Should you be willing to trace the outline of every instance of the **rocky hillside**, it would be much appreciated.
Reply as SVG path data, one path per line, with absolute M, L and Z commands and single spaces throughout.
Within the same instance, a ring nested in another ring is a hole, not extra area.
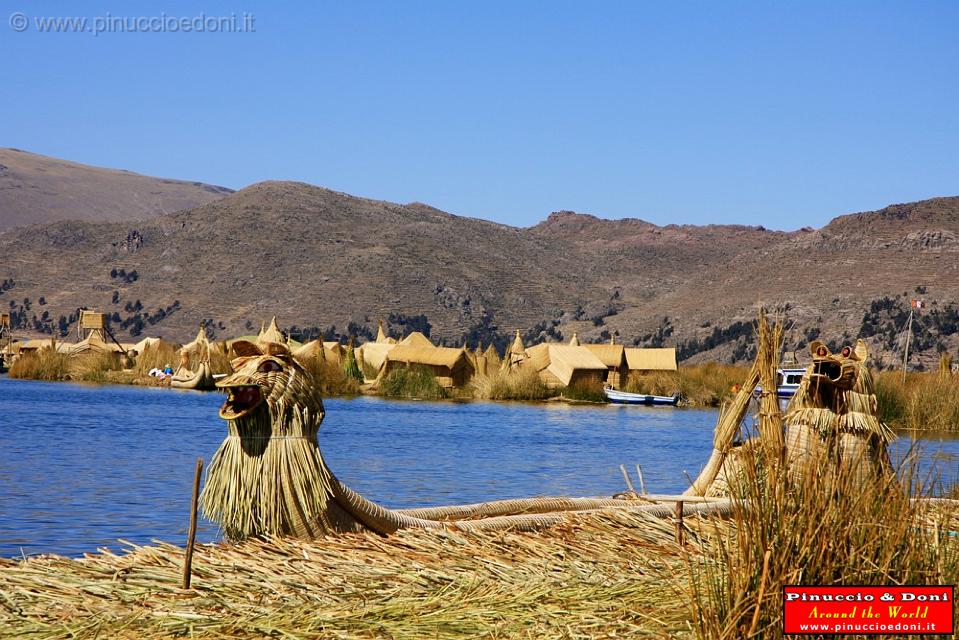
M 64 220 L 107 221 L 130 221 L 150 218 L 162 214 L 195 207 L 219 199 L 233 191 L 225 188 L 201 183 L 151 177 L 120 170 L 105 169 L 52 158 L 15 149 L 0 149 L 0 232 L 13 227 Z
M 501 346 L 516 327 L 532 339 L 568 339 L 575 330 L 583 339 L 606 340 L 612 335 L 629 344 L 677 346 L 686 360 L 748 358 L 750 325 L 757 302 L 787 307 L 791 322 L 790 345 L 799 349 L 816 337 L 839 344 L 867 336 L 881 362 L 893 363 L 911 298 L 922 297 L 930 303 L 914 327 L 915 365 L 933 366 L 941 349 L 954 354 L 959 346 L 959 240 L 959 198 L 942 198 L 839 217 L 822 229 L 781 232 L 742 226 L 659 226 L 638 220 L 611 221 L 569 212 L 555 213 L 535 227 L 523 229 L 448 214 L 423 204 L 404 205 L 360 198 L 300 183 L 266 181 L 194 209 L 137 222 L 61 222 L 0 233 L 0 306 L 11 309 L 22 332 L 69 333 L 78 306 L 108 311 L 119 336 L 158 335 L 187 340 L 202 321 L 217 338 L 246 333 L 274 314 L 296 335 L 367 336 L 383 318 L 396 334 L 415 327 L 451 344 L 497 341 Z

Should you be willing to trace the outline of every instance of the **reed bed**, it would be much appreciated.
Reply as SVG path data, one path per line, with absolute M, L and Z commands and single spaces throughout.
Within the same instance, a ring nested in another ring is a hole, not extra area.
M 603 382 L 596 380 L 590 381 L 582 381 L 576 382 L 562 389 L 561 394 L 564 398 L 575 401 L 602 403 L 608 402 L 604 390 Z
M 783 637 L 783 585 L 949 585 L 959 580 L 959 542 L 954 533 L 959 527 L 959 502 L 924 500 L 930 489 L 918 481 L 914 468 L 901 469 L 899 473 L 861 473 L 862 461 L 849 468 L 836 463 L 836 433 L 826 434 L 824 446 L 804 449 L 802 459 L 787 455 L 782 432 L 782 417 L 774 394 L 762 397 L 757 438 L 740 449 L 726 482 L 733 501 L 732 524 L 719 533 L 702 554 L 690 554 L 688 575 L 696 636 L 703 640 L 723 640 Z M 755 369 L 765 388 L 773 388 L 782 338 L 782 323 L 769 324 L 761 311 L 757 334 L 758 352 Z M 793 438 L 791 446 L 800 447 L 800 441 Z M 865 415 L 875 420 L 870 410 Z
M 392 397 L 432 400 L 448 398 L 449 393 L 436 380 L 433 374 L 429 369 L 419 366 L 402 366 L 394 369 L 387 374 L 380 383 L 378 388 L 381 395 Z
M 21 354 L 8 372 L 11 377 L 16 378 L 50 381 L 80 381 L 102 383 L 113 381 L 114 374 L 119 371 L 121 367 L 119 354 L 94 352 L 71 356 L 47 348 Z
M 50 349 L 43 349 L 21 354 L 13 363 L 9 370 L 9 377 L 14 378 L 54 381 L 68 379 L 68 356 Z
M 511 400 L 532 401 L 546 399 L 555 395 L 540 378 L 537 372 L 532 367 L 521 367 L 508 371 L 496 368 L 485 375 L 476 375 L 470 383 L 469 388 L 473 398 L 483 400 Z
M 880 419 L 895 429 L 944 432 L 951 431 L 959 431 L 959 376 L 947 372 L 927 373 L 908 373 L 903 381 L 901 372 L 885 371 L 876 375 L 876 390 Z
M 498 532 L 465 534 L 449 531 L 406 530 L 385 538 L 372 534 L 352 534 L 310 542 L 287 539 L 251 541 L 233 546 L 199 545 L 193 559 L 192 590 L 179 589 L 184 550 L 168 544 L 130 545 L 124 555 L 103 552 L 76 559 L 53 556 L 0 561 L 0 636 L 46 638 L 133 638 L 182 637 L 219 638 L 461 638 L 465 637 L 510 638 L 691 637 L 687 610 L 668 584 L 686 569 L 682 549 L 672 542 L 672 524 L 631 514 L 606 514 L 599 516 L 571 516 L 567 522 L 545 534 Z
M 749 448 L 744 452 L 742 480 L 732 485 L 736 498 L 732 527 L 703 556 L 690 556 L 689 573 L 697 637 L 706 640 L 782 637 L 782 586 L 788 584 L 832 585 L 955 584 L 959 578 L 959 540 L 950 533 L 959 529 L 959 509 L 954 505 L 909 500 L 910 491 L 894 483 L 864 488 L 852 480 L 852 475 L 828 473 L 825 468 L 809 473 L 800 482 L 793 482 L 782 468 L 762 464 L 762 448 Z
M 690 406 L 705 407 L 717 407 L 732 397 L 731 387 L 740 383 L 748 376 L 748 367 L 712 363 L 706 363 L 697 365 L 682 366 L 675 372 L 653 372 L 642 374 L 631 373 L 624 386 L 624 391 L 657 395 L 671 395 L 678 391 Z
M 304 358 L 299 361 L 303 367 L 310 371 L 322 397 L 359 395 L 360 391 L 360 385 L 358 381 L 348 375 L 340 363 L 326 358 Z

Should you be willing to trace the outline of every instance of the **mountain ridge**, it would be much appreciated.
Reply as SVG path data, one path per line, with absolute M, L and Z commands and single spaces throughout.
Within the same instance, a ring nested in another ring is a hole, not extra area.
M 300 182 L 264 181 L 200 206 L 135 222 L 55 222 L 0 233 L 0 281 L 15 283 L 0 294 L 0 306 L 12 309 L 23 331 L 60 333 L 77 307 L 86 306 L 107 311 L 122 336 L 153 334 L 186 341 L 202 322 L 215 337 L 244 334 L 275 313 L 285 327 L 307 334 L 367 336 L 383 318 L 397 333 L 417 327 L 450 344 L 503 342 L 519 327 L 529 340 L 567 339 L 576 331 L 583 340 L 606 340 L 615 335 L 628 344 L 677 346 L 687 360 L 737 360 L 749 356 L 748 330 L 758 302 L 788 307 L 794 325 L 790 345 L 801 348 L 812 336 L 848 342 L 864 332 L 880 361 L 890 365 L 898 348 L 895 336 L 911 295 L 927 295 L 935 304 L 927 319 L 936 335 L 915 337 L 916 363 L 931 367 L 940 349 L 955 353 L 959 338 L 953 319 L 959 294 L 959 197 L 938 198 L 837 217 L 821 229 L 784 232 L 741 225 L 657 225 L 636 219 L 611 220 L 566 211 L 555 212 L 538 225 L 522 228 L 451 214 L 422 203 L 400 204 L 360 197 Z

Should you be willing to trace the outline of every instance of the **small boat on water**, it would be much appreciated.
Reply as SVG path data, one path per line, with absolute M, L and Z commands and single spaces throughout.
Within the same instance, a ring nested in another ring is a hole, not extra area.
M 611 403 L 618 404 L 624 404 L 654 406 L 675 406 L 679 400 L 679 393 L 669 396 L 660 396 L 619 391 L 609 387 L 605 387 L 604 392 L 607 398 Z
M 777 397 L 781 400 L 786 400 L 790 399 L 795 395 L 806 372 L 806 368 L 789 368 L 787 369 L 777 369 Z M 754 394 L 758 397 L 762 391 L 762 387 L 757 385 Z

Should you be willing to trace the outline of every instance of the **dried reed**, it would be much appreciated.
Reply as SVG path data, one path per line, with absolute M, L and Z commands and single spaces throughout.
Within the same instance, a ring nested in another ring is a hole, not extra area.
M 488 367 L 488 374 L 474 376 L 469 386 L 473 398 L 484 400 L 515 400 L 530 401 L 546 399 L 555 395 L 542 381 L 536 371 L 531 367 L 519 367 L 509 371 L 496 367 Z
M 194 556 L 192 590 L 179 590 L 184 550 L 167 544 L 131 546 L 124 556 L 105 552 L 75 560 L 56 556 L 0 561 L 0 635 L 53 638 L 102 637 L 152 638 L 178 636 L 209 638 L 320 637 L 378 638 L 545 637 L 675 637 L 689 635 L 687 612 L 666 584 L 686 568 L 679 548 L 671 542 L 673 525 L 665 520 L 656 525 L 635 514 L 605 514 L 601 516 L 572 516 L 548 535 L 503 531 L 465 534 L 440 530 L 405 530 L 386 538 L 371 534 L 351 534 L 309 543 L 286 538 L 247 542 L 233 546 L 198 545 Z

